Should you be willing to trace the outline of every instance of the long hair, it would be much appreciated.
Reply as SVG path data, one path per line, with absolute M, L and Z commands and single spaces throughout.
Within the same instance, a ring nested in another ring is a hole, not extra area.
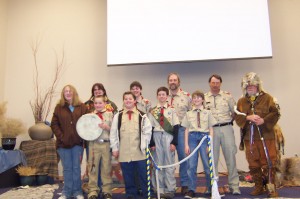
M 103 96 L 105 97 L 105 101 L 109 100 L 108 99 L 105 87 L 104 86 L 102 83 L 95 83 L 92 87 L 91 91 L 91 95 L 90 100 L 91 100 L 95 97 L 94 94 L 94 89 L 97 88 L 98 88 L 98 89 L 103 91 Z
M 71 85 L 67 85 L 65 86 L 64 86 L 61 93 L 61 97 L 58 104 L 61 106 L 63 106 L 67 103 L 68 103 L 64 96 L 64 90 L 68 87 L 69 87 L 73 94 L 72 105 L 75 106 L 80 105 L 82 103 L 80 99 L 79 98 L 78 93 L 75 87 Z

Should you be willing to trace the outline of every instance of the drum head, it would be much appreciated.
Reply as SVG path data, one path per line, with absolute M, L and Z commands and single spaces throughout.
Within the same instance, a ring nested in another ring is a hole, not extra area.
M 103 130 L 97 125 L 103 122 L 102 121 L 99 117 L 98 115 L 94 114 L 84 114 L 86 115 L 82 115 L 77 122 L 76 127 L 76 129 L 80 137 L 85 140 L 90 141 L 96 140 L 99 136 L 101 136 Z

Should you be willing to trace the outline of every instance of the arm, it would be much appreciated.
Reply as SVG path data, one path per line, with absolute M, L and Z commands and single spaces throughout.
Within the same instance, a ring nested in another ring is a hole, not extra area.
M 262 123 L 257 125 L 262 125 L 263 127 L 269 131 L 273 131 L 272 130 L 278 121 L 280 116 L 279 110 L 278 109 L 272 97 L 270 95 L 269 108 L 269 113 L 264 117 L 260 120 L 261 122 Z
M 114 117 L 112 123 L 110 131 L 110 147 L 112 148 L 113 156 L 117 158 L 118 157 L 119 147 L 119 143 L 118 126 L 118 117 L 119 113 L 117 113 Z
M 149 119 L 150 123 L 151 121 L 152 128 L 152 132 L 151 139 L 149 145 L 149 147 L 152 149 L 150 150 L 155 150 L 155 144 L 153 136 L 155 127 L 155 119 L 150 111 L 147 115 Z
M 154 136 L 154 126 L 152 129 L 152 134 L 149 146 L 151 149 L 151 150 L 155 150 L 155 144 L 153 136 Z
M 56 137 L 59 141 L 62 141 L 63 133 L 60 127 L 60 124 L 58 111 L 59 107 L 57 106 L 59 106 L 58 104 L 55 108 L 52 119 L 51 124 L 51 128 Z
M 187 127 L 185 130 L 185 152 L 188 156 L 190 153 L 190 149 L 188 143 L 188 138 L 189 130 Z
M 209 127 L 209 134 L 212 138 L 213 137 L 214 131 L 213 132 L 213 127 Z
M 236 116 L 234 108 L 236 106 L 236 102 L 232 96 L 233 95 L 229 95 L 228 102 L 229 107 L 232 119 L 233 121 L 235 118 L 235 114 Z
M 146 108 L 146 112 L 147 114 L 150 113 L 151 107 L 152 106 L 150 101 L 148 100 L 147 99 Z
M 175 125 L 174 127 L 173 125 L 173 139 L 170 144 L 170 149 L 171 151 L 175 151 L 176 149 L 177 144 L 178 146 L 178 137 L 179 125 Z
M 140 122 L 142 122 L 141 127 L 142 125 L 141 134 L 141 138 L 140 149 L 142 152 L 142 153 L 146 154 L 146 148 L 149 146 L 152 134 L 152 126 L 150 122 L 150 121 L 146 115 L 145 113 L 142 117 L 142 121 Z
M 145 139 L 144 141 L 149 144 L 151 139 L 152 133 L 152 126 L 150 121 L 146 115 L 143 116 L 142 125 L 142 134 L 143 134 Z
M 244 115 L 240 114 L 236 114 L 235 119 L 236 123 L 240 128 L 244 129 L 247 123 L 247 119 L 246 116 L 248 111 L 246 107 L 243 106 L 243 98 L 241 98 L 238 100 L 237 107 L 237 111 L 242 112 L 240 113 L 246 114 Z M 249 117 L 248 120 L 250 119 Z
M 178 145 L 178 136 L 180 125 L 179 119 L 178 117 L 175 109 L 172 109 L 172 117 L 173 133 L 173 140 L 171 141 L 171 145 L 174 145 L 173 149 L 174 148 Z
M 118 108 L 114 102 L 110 101 L 111 105 L 112 106 L 114 110 L 113 109 L 113 114 L 116 114 L 118 112 Z

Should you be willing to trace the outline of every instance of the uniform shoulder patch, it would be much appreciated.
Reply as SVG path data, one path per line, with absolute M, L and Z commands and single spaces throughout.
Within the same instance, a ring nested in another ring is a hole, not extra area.
M 187 91 L 182 91 L 183 94 L 187 96 L 190 96 L 190 93 L 186 92 Z
M 146 103 L 144 104 L 149 104 L 150 101 L 147 99 L 143 98 L 143 101 Z
M 227 91 L 224 91 L 225 94 L 230 95 L 231 95 L 231 93 Z

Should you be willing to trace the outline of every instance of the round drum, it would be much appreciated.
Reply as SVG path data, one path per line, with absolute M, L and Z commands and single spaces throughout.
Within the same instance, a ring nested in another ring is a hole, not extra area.
M 86 115 L 82 115 L 77 122 L 76 127 L 78 133 L 81 138 L 85 140 L 90 141 L 96 140 L 99 136 L 101 136 L 103 130 L 97 125 L 103 122 L 102 121 L 99 117 L 98 115 L 94 114 L 84 114 Z

